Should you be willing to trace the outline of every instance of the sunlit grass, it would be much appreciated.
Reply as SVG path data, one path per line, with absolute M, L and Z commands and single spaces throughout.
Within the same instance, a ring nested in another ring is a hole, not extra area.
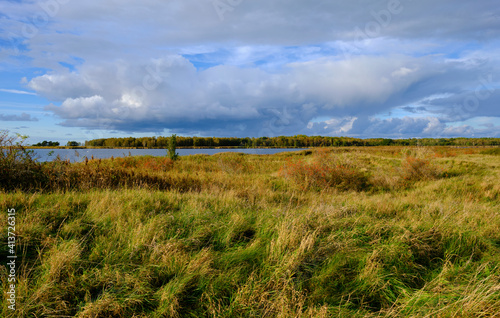
M 499 163 L 497 155 L 467 149 L 374 147 L 370 148 L 331 148 L 264 156 L 235 154 L 185 156 L 172 163 L 168 158 L 140 157 L 90 161 L 72 164 L 57 162 L 44 164 L 45 178 L 19 190 L 0 191 L 0 209 L 16 208 L 17 213 L 17 252 L 19 259 L 17 288 L 18 308 L 14 315 L 3 298 L 0 317 L 65 316 L 90 317 L 495 317 L 500 311 L 500 244 Z M 1 279 L 5 291 L 7 283 L 6 269 L 2 269 Z M 0 217 L 4 229 L 7 220 L 4 212 Z M 6 231 L 2 231 L 1 242 L 7 242 Z M 3 244 L 2 256 L 5 260 L 6 250 Z

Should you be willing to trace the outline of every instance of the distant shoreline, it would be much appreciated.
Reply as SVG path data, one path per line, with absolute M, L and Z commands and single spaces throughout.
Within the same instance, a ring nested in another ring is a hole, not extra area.
M 262 146 L 256 147 L 223 146 L 217 147 L 178 147 L 175 149 L 296 149 L 325 148 L 347 148 L 352 147 L 356 148 L 373 147 L 438 147 L 461 148 L 495 148 L 500 146 L 496 145 L 487 145 L 469 146 L 447 145 L 443 145 L 415 146 L 413 145 L 409 146 L 393 145 L 377 146 L 368 145 L 364 146 L 331 146 L 317 147 L 313 146 L 305 147 L 266 147 Z M 168 150 L 168 148 L 136 147 L 109 147 L 101 146 L 103 147 L 95 146 L 53 146 L 49 147 L 33 146 L 25 146 L 24 149 L 72 149 L 76 150 L 95 149 L 151 149 Z
M 161 147 L 159 148 L 153 147 L 109 147 L 101 146 L 103 147 L 93 146 L 54 146 L 48 147 L 32 146 L 28 146 L 24 149 L 73 149 L 77 150 L 82 149 L 154 149 L 165 150 L 169 149 Z M 234 146 L 204 147 L 179 147 L 179 146 L 175 149 L 296 149 L 320 148 L 318 147 L 244 147 Z

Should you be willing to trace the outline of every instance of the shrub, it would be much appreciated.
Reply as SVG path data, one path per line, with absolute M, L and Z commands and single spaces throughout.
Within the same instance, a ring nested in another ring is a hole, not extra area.
M 8 131 L 0 131 L 0 189 L 9 190 L 20 189 L 27 190 L 42 182 L 43 176 L 40 163 L 37 162 L 35 157 L 33 151 L 25 148 L 24 143 L 27 137 L 25 136 L 17 135 L 17 137 L 9 136 Z
M 417 158 L 412 156 L 407 156 L 402 163 L 402 175 L 403 179 L 408 181 L 431 180 L 436 179 L 444 172 L 437 167 L 428 159 Z
M 487 149 L 480 152 L 481 154 L 492 155 L 500 155 L 500 148 L 489 148 L 491 149 Z
M 201 187 L 199 180 L 186 175 L 173 175 L 165 173 L 155 173 L 156 170 L 165 171 L 165 165 L 169 165 L 172 161 L 168 158 L 139 158 L 133 161 L 125 160 L 115 160 L 116 167 L 107 160 L 92 160 L 82 163 L 76 163 L 72 164 L 62 161 L 54 161 L 43 166 L 44 173 L 47 177 L 47 181 L 43 185 L 43 190 L 88 190 L 93 188 L 104 189 L 127 188 L 144 188 L 160 190 L 165 190 L 176 189 L 181 192 L 194 190 L 198 191 Z M 143 168 L 130 169 L 127 164 L 132 162 Z M 127 167 L 122 166 L 125 162 Z
M 176 137 L 178 137 L 174 134 L 169 138 L 168 143 L 168 154 L 170 159 L 174 161 L 178 159 L 178 153 L 176 153 L 177 141 Z
M 314 189 L 318 190 L 326 188 L 336 188 L 343 191 L 350 190 L 354 190 L 358 191 L 367 187 L 367 177 L 354 166 L 350 163 L 337 160 L 328 159 L 322 154 L 311 163 L 307 163 L 302 160 L 295 162 L 290 161 L 281 168 L 279 174 L 285 178 L 291 180 L 304 190 L 309 189 Z

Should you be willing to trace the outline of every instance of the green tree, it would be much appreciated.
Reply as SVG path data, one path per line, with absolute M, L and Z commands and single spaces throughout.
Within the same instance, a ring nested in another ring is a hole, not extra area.
M 177 138 L 176 134 L 174 134 L 169 138 L 168 145 L 168 154 L 170 158 L 170 159 L 175 160 L 178 158 L 178 153 L 176 153 L 177 142 Z

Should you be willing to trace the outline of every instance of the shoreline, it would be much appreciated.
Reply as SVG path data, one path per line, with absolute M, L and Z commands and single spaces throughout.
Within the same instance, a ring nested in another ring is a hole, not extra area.
M 327 146 L 321 147 L 315 146 L 293 147 L 243 147 L 231 146 L 209 147 L 176 147 L 176 149 L 300 149 L 327 148 L 361 148 L 384 147 L 406 147 L 410 148 L 415 147 L 434 147 L 457 148 L 463 149 L 466 148 L 499 148 L 499 145 L 488 145 L 468 146 L 446 145 L 439 145 L 409 146 L 394 145 L 376 146 L 367 145 L 365 146 Z M 163 150 L 168 150 L 168 148 L 160 147 L 114 147 L 82 146 L 73 146 L 75 147 L 67 146 L 47 147 L 33 146 L 25 146 L 24 149 L 57 149 L 55 150 L 63 149 L 74 150 L 97 149 L 121 149 L 130 150 L 134 149 Z M 19 147 L 12 147 L 15 148 L 21 148 Z

